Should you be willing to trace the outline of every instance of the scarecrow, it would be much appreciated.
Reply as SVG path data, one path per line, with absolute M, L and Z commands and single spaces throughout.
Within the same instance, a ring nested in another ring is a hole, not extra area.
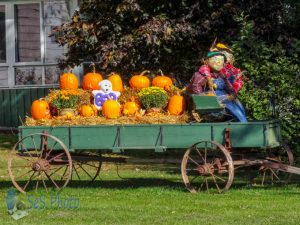
M 242 75 L 240 69 L 234 67 L 233 64 L 234 60 L 233 55 L 233 51 L 229 48 L 223 44 L 218 43 L 211 48 L 207 55 L 205 60 L 205 64 L 199 68 L 199 74 L 206 78 L 209 91 L 215 93 L 219 102 L 224 105 L 226 110 L 234 117 L 236 121 L 243 122 L 247 122 L 246 116 L 244 108 L 240 102 L 237 98 L 237 94 L 242 87 Z

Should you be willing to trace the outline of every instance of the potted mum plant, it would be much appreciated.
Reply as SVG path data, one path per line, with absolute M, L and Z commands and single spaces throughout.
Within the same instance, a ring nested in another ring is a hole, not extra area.
M 141 104 L 146 110 L 147 113 L 154 112 L 159 112 L 167 105 L 168 101 L 168 95 L 166 91 L 162 88 L 152 86 L 154 87 L 143 88 L 138 94 L 139 99 Z
M 50 102 L 51 106 L 57 109 L 59 115 L 62 116 L 66 115 L 67 114 L 77 115 L 78 113 L 77 108 L 79 104 L 79 94 L 77 90 L 62 90 L 52 93 Z

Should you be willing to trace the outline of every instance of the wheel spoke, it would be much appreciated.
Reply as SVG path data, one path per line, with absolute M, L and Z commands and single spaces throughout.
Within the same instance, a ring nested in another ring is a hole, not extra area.
M 221 193 L 220 189 L 213 174 L 211 174 L 212 177 L 216 187 L 217 187 L 218 192 Z
M 25 191 L 28 185 L 32 179 L 36 172 L 37 171 L 34 171 L 25 185 L 24 184 L 23 190 Z
M 196 175 L 198 176 L 194 176 L 194 178 L 189 182 L 191 183 L 196 179 L 202 175 Z
M 204 159 L 205 159 L 204 162 L 206 165 L 207 161 L 207 142 L 205 142 L 205 146 Z
M 206 177 L 205 176 L 205 181 L 207 192 L 209 189 L 209 187 L 208 182 Z
M 270 168 L 271 173 L 275 176 L 275 177 L 279 182 L 281 180 L 274 171 L 274 170 Z
M 50 147 L 50 151 L 48 148 L 48 151 L 45 157 L 46 161 L 47 159 L 50 155 L 52 151 L 58 142 L 56 141 L 55 141 L 51 148 Z
M 32 156 L 26 147 L 22 142 L 18 143 L 23 146 L 24 150 L 29 154 L 29 156 L 32 160 L 33 162 L 34 160 Z
M 75 165 L 74 164 L 73 168 L 79 180 L 81 180 Z
M 53 157 L 49 160 L 48 161 L 49 163 L 53 161 L 55 159 L 65 154 L 64 152 L 61 153 Z
M 36 193 L 38 188 L 39 182 L 39 180 L 37 180 L 35 189 Z
M 198 163 L 189 156 L 188 157 L 195 165 L 200 166 Z
M 41 174 L 42 180 L 43 185 L 46 190 L 47 194 L 48 193 L 48 189 L 45 182 L 43 173 Z
M 202 159 L 205 164 L 205 162 L 207 160 L 204 159 L 200 151 L 195 147 L 195 149 L 199 155 Z
M 16 177 L 14 178 L 17 179 L 18 179 L 28 174 L 33 171 L 32 169 L 23 174 Z
M 61 179 L 62 181 L 68 169 L 68 166 L 66 166 L 66 168 L 62 176 L 61 175 Z
M 78 164 L 79 167 L 92 179 L 94 178 L 80 165 L 82 164 Z
M 90 163 L 85 163 L 83 164 L 88 165 L 92 167 L 98 168 L 99 166 L 88 164 Z
M 50 177 L 46 171 L 45 172 L 44 170 L 45 174 L 50 181 L 55 185 L 57 189 L 60 189 L 56 182 Z
M 214 174 L 213 175 L 214 177 L 224 182 L 225 182 L 227 181 L 222 178 Z
M 38 155 L 39 155 L 37 146 L 34 140 L 33 136 L 31 136 L 31 139 L 35 149 L 35 151 L 38 157 Z
M 66 166 L 64 165 L 57 168 L 55 167 L 52 169 L 49 170 L 57 169 L 55 171 L 51 172 L 52 173 L 48 176 L 51 176 L 56 173 L 61 169 Z

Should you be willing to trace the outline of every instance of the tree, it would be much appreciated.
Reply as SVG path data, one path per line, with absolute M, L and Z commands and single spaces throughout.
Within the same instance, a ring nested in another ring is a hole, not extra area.
M 57 42 L 61 45 L 67 45 L 69 50 L 64 59 L 60 60 L 61 67 L 78 65 L 84 61 L 98 62 L 102 70 L 106 73 L 113 71 L 120 72 L 126 79 L 133 73 L 146 69 L 154 71 L 161 69 L 184 84 L 188 82 L 196 67 L 201 64 L 201 59 L 209 49 L 215 37 L 220 41 L 233 46 L 239 67 L 247 72 L 246 76 L 249 81 L 245 83 L 244 91 L 241 96 L 246 105 L 249 117 L 253 119 L 262 119 L 270 116 L 272 111 L 269 106 L 269 100 L 272 96 L 276 97 L 279 118 L 283 121 L 284 135 L 298 144 L 297 136 L 299 132 L 299 86 L 300 40 L 299 19 L 300 3 L 292 0 L 272 0 L 266 1 L 258 0 L 172 0 L 168 1 L 162 0 L 153 1 L 139 0 L 88 0 L 82 4 L 79 11 L 74 14 L 70 23 L 63 24 L 54 30 L 53 35 L 57 36 Z

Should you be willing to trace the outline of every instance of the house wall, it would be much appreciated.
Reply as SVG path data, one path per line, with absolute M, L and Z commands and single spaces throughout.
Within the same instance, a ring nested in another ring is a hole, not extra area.
M 52 28 L 70 19 L 70 15 L 74 11 L 78 4 L 79 0 L 66 0 L 67 4 L 61 4 L 64 0 L 0 0 L 0 97 L 0 128 L 7 127 L 16 127 L 22 124 L 25 120 L 26 115 L 30 115 L 30 110 L 32 102 L 37 99 L 44 97 L 48 94 L 50 89 L 57 88 L 58 84 L 59 76 L 63 71 L 59 70 L 57 66 L 57 58 L 62 55 L 67 49 L 58 46 L 53 39 L 48 37 Z M 82 71 L 81 67 L 77 67 L 73 71 L 81 81 Z
M 0 89 L 0 127 L 16 127 L 23 124 L 25 120 L 26 115 L 30 116 L 31 104 L 34 100 L 45 97 L 49 93 L 50 87 L 36 88 L 32 87 L 30 88 L 22 88 L 4 89 Z

